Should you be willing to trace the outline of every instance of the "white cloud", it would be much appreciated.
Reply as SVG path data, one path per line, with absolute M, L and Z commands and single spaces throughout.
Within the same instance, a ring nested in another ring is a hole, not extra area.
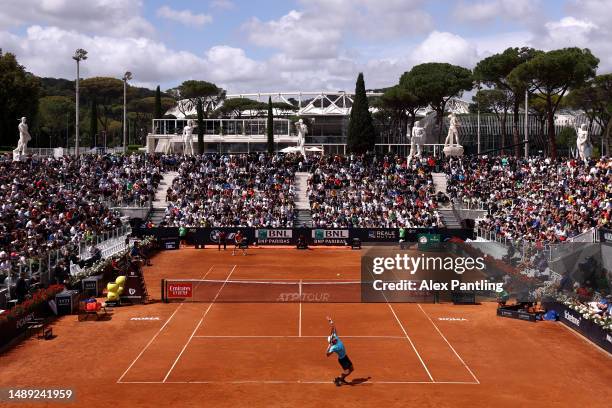
M 8 29 L 33 24 L 55 26 L 60 28 L 88 33 L 122 36 L 148 36 L 153 34 L 155 30 L 151 24 L 141 16 L 142 0 L 89 0 L 85 1 L 77 0 L 2 0 L 2 7 L 0 13 L 0 29 Z
M 478 58 L 476 46 L 460 36 L 451 33 L 434 31 L 419 45 L 414 49 L 411 58 L 415 63 L 436 62 L 446 62 L 467 67 L 471 67 L 477 62 Z
M 167 6 L 161 6 L 157 11 L 157 16 L 181 23 L 181 24 L 189 26 L 201 27 L 207 24 L 212 22 L 212 16 L 203 13 L 197 14 L 189 10 L 175 10 Z
M 232 1 L 228 0 L 214 0 L 210 2 L 210 7 L 214 9 L 228 10 L 232 10 L 236 8 L 236 6 Z
M 549 41 L 553 44 L 588 44 L 590 37 L 590 35 L 598 30 L 598 26 L 587 20 L 580 20 L 573 17 L 565 17 L 558 21 L 549 22 L 545 24 L 548 36 L 547 42 Z
M 540 5 L 540 0 L 481 0 L 474 2 L 470 2 L 462 1 L 454 8 L 453 15 L 461 21 L 474 22 L 482 22 L 493 21 L 497 19 L 506 19 L 506 20 L 531 22 L 539 15 Z
M 266 77 L 266 68 L 263 63 L 255 61 L 247 57 L 245 51 L 241 49 L 227 46 L 215 46 L 208 50 L 206 54 L 206 71 L 217 81 L 222 83 L 255 81 Z
M 380 39 L 390 39 L 395 40 L 412 34 L 427 32 L 432 26 L 432 19 L 425 11 L 421 10 L 422 0 L 391 0 L 382 2 L 378 0 L 300 0 L 303 7 L 299 10 L 292 10 L 276 20 L 262 21 L 257 18 L 252 19 L 242 27 L 247 33 L 250 42 L 259 46 L 275 48 L 296 58 L 309 59 L 330 58 L 339 54 L 345 38 L 355 34 L 362 40 L 369 41 Z
M 600 60 L 598 73 L 612 72 L 612 44 L 609 40 L 612 36 L 612 29 L 608 23 L 612 18 L 612 0 L 586 0 L 576 1 L 570 1 L 567 7 L 568 14 L 557 21 L 550 21 L 544 24 L 542 28 L 533 39 L 533 46 L 546 50 L 569 47 L 589 48 Z
M 311 21 L 304 13 L 293 10 L 278 20 L 274 21 L 263 22 L 254 17 L 245 27 L 249 33 L 249 40 L 256 45 L 266 47 L 276 48 L 295 58 L 328 58 L 337 55 L 339 43 L 343 36 L 339 29 Z

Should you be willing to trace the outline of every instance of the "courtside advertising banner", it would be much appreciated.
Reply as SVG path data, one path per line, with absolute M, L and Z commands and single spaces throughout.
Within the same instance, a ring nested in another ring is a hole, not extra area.
M 293 229 L 258 229 L 256 231 L 255 238 L 258 245 L 290 245 L 294 243 L 293 236 Z
M 167 298 L 191 298 L 193 295 L 193 284 L 190 282 L 180 282 L 176 283 L 168 282 L 167 285 Z
M 312 234 L 313 244 L 318 245 L 346 245 L 349 238 L 349 229 L 313 229 Z

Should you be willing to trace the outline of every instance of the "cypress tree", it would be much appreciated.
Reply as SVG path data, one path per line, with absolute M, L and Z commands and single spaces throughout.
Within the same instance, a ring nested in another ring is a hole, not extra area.
M 161 100 L 161 95 L 160 88 L 159 84 L 156 88 L 155 95 L 154 119 L 161 119 L 163 115 L 162 111 Z
M 271 97 L 269 97 L 268 105 L 267 124 L 267 149 L 269 154 L 274 154 L 274 139 L 273 116 L 273 109 L 272 104 Z
M 347 151 L 355 153 L 363 153 L 374 150 L 375 140 L 375 131 L 371 114 L 370 112 L 364 84 L 363 74 L 359 73 L 356 84 L 355 93 L 350 116 L 349 121 L 347 137 Z

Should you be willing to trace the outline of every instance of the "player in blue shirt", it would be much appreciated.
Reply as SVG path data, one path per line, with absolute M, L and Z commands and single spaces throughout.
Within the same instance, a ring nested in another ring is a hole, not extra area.
M 343 342 L 339 338 L 334 323 L 330 317 L 326 317 L 331 327 L 331 333 L 328 337 L 328 341 L 329 345 L 326 352 L 326 356 L 328 357 L 334 353 L 338 354 L 338 361 L 343 370 L 340 376 L 334 379 L 335 386 L 340 386 L 343 384 L 347 384 L 346 377 L 352 373 L 354 369 L 353 365 L 346 352 Z

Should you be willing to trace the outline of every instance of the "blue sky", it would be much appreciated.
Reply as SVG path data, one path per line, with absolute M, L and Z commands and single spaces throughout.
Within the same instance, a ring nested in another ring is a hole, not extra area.
M 86 48 L 90 58 L 82 64 L 82 76 L 106 75 L 119 77 L 127 70 L 134 72 L 134 84 L 151 87 L 161 84 L 165 90 L 187 79 L 205 79 L 223 86 L 229 92 L 351 90 L 358 72 L 364 72 L 367 88 L 374 88 L 393 85 L 402 73 L 418 63 L 436 61 L 453 63 L 470 68 L 480 59 L 511 46 L 531 46 L 545 50 L 570 46 L 589 47 L 601 59 L 600 73 L 612 70 L 612 51 L 610 25 L 612 18 L 612 0 L 295 0 L 291 1 L 189 0 L 0 0 L 0 48 L 15 53 L 22 64 L 37 75 L 73 78 L 74 64 L 70 57 L 76 48 Z

